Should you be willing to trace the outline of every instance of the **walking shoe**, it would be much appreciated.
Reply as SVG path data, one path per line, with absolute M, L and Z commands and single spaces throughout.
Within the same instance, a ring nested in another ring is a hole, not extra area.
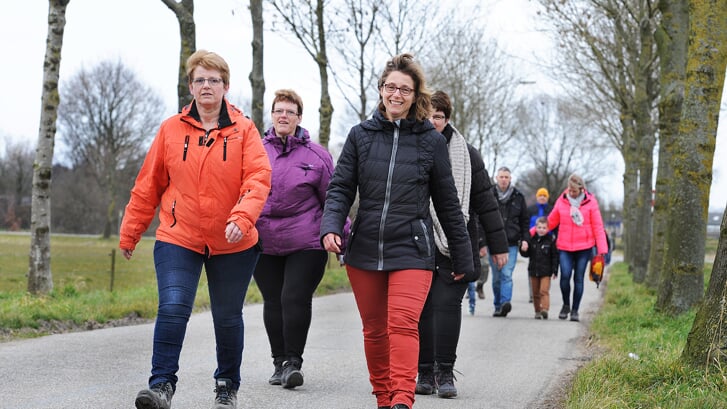
M 169 409 L 171 406 L 171 401 L 174 394 L 174 388 L 170 382 L 162 382 L 154 385 L 147 389 L 142 390 L 138 393 L 135 402 L 136 409 Z
M 558 318 L 562 320 L 565 320 L 570 312 L 570 306 L 568 305 L 563 305 L 559 314 Z
M 270 385 L 282 385 L 282 377 L 284 358 L 280 357 L 274 357 L 274 374 L 270 377 L 269 382 Z
M 493 317 L 499 317 L 503 316 L 502 314 L 502 310 L 499 308 L 497 308 L 493 313 Z
M 542 319 L 542 315 L 541 312 L 536 312 L 534 316 L 534 319 L 538 319 L 538 320 Z
M 512 309 L 511 303 L 509 302 L 506 302 L 502 305 L 501 316 L 505 318 Z
M 485 299 L 485 294 L 483 288 L 483 283 L 477 283 L 476 288 L 477 295 L 479 299 Z
M 423 364 L 419 366 L 419 370 L 418 377 L 415 389 L 415 394 L 426 395 L 430 395 L 436 392 L 435 385 L 434 364 Z
M 475 311 L 475 307 L 474 305 L 470 305 L 469 308 L 469 313 L 470 315 L 474 315 Z
M 302 370 L 301 372 L 302 360 L 299 358 L 291 357 L 283 364 L 283 368 L 281 381 L 281 385 L 287 389 L 291 389 L 303 385 L 304 382 Z
M 579 316 L 578 311 L 572 311 L 570 314 L 570 321 L 579 321 Z
M 440 363 L 435 377 L 438 397 L 443 398 L 452 398 L 457 396 L 457 390 L 454 384 L 455 379 L 453 372 L 453 364 Z
M 230 379 L 222 378 L 218 378 L 216 381 L 215 393 L 216 393 L 214 409 L 237 409 L 237 402 L 236 391 L 232 389 L 232 382 Z
M 410 407 L 405 404 L 397 404 L 390 408 L 393 409 L 410 409 Z
M 547 320 L 548 318 L 548 311 L 546 310 L 545 310 L 541 311 L 541 313 L 542 319 Z

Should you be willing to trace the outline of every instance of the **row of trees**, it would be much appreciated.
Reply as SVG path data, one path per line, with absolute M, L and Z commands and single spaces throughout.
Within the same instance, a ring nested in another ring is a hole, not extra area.
M 341 91 L 348 84 L 356 84 L 344 93 L 349 109 L 361 118 L 369 115 L 377 100 L 375 81 L 384 59 L 405 50 L 419 55 L 430 76 L 433 87 L 448 90 L 456 106 L 454 122 L 482 153 L 492 170 L 505 160 L 513 167 L 513 158 L 529 158 L 541 167 L 528 167 L 534 187 L 544 185 L 557 192 L 562 186 L 562 178 L 570 172 L 596 169 L 606 147 L 615 145 L 624 159 L 625 256 L 637 281 L 646 281 L 659 288 L 659 310 L 677 314 L 700 302 L 703 292 L 704 236 L 719 105 L 727 64 L 727 4 L 723 1 L 588 0 L 580 2 L 538 0 L 562 51 L 553 71 L 566 86 L 567 96 L 514 101 L 512 91 L 523 78 L 502 68 L 497 46 L 483 39 L 480 26 L 473 22 L 477 9 L 460 12 L 433 2 L 400 0 L 383 4 L 368 0 L 313 1 L 302 3 L 289 0 L 250 0 L 253 27 L 252 112 L 258 126 L 262 130 L 261 99 L 264 94 L 264 72 L 261 59 L 264 54 L 264 21 L 271 21 L 273 30 L 284 30 L 298 40 L 319 67 L 321 91 L 319 141 L 328 146 L 333 108 L 330 95 L 329 73 Z M 58 74 L 67 0 L 50 0 L 48 36 L 44 79 L 43 106 L 33 181 L 29 290 L 40 294 L 52 288 L 49 259 L 51 165 L 57 115 L 72 115 L 59 107 Z M 194 49 L 193 0 L 161 0 L 177 15 L 181 28 L 179 105 L 189 101 L 181 64 Z M 109 186 L 120 184 L 103 171 L 114 168 L 117 175 L 134 168 L 135 155 L 123 156 L 117 161 L 106 161 L 87 152 L 80 155 L 73 169 L 84 169 Z M 59 116 L 59 130 L 104 134 L 104 129 L 86 113 L 67 123 Z M 685 356 L 696 362 L 715 347 L 704 348 L 704 339 L 716 339 L 710 331 L 695 338 Z M 726 297 L 727 272 L 714 270 L 709 293 Z M 96 149 L 111 154 L 116 147 L 86 140 Z M 652 179 L 656 168 L 657 194 L 652 218 Z M 704 317 L 720 316 L 726 307 L 706 312 Z M 652 160 L 659 140 L 658 167 Z M 113 202 L 112 188 L 103 193 Z M 82 113 L 82 103 L 71 110 Z

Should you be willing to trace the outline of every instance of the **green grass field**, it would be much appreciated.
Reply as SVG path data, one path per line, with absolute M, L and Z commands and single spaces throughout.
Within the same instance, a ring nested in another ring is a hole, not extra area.
M 27 277 L 30 236 L 26 234 L 0 233 L 0 329 L 0 339 L 39 336 L 71 329 L 93 328 L 119 321 L 135 322 L 155 318 L 157 302 L 156 282 L 153 264 L 153 238 L 144 238 L 137 247 L 131 260 L 124 259 L 117 249 L 118 238 L 104 240 L 96 237 L 68 236 L 51 236 L 51 268 L 54 284 L 53 293 L 43 297 L 32 297 L 27 292 Z M 318 295 L 348 290 L 349 286 L 344 269 L 335 263 L 331 263 L 317 291 Z M 197 311 L 209 308 L 206 279 L 203 271 L 195 303 Z M 246 303 L 258 303 L 263 300 L 253 280 L 247 295 Z M 113 292 L 111 288 L 112 253 L 116 249 Z

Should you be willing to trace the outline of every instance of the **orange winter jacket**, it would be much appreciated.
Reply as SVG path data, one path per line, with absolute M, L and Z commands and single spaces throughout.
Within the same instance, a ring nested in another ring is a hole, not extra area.
M 207 132 L 203 128 L 194 102 L 183 109 L 181 113 L 173 116 L 163 122 L 149 150 L 135 182 L 123 219 L 120 232 L 120 248 L 133 250 L 152 220 L 158 206 L 160 223 L 156 233 L 157 240 L 175 244 L 196 252 L 209 255 L 233 253 L 248 249 L 257 243 L 258 235 L 255 225 L 270 191 L 271 181 L 271 167 L 255 124 L 225 99 L 222 104 L 218 128 Z M 230 222 L 234 222 L 244 235 L 238 243 L 229 243 L 225 237 L 225 227 Z

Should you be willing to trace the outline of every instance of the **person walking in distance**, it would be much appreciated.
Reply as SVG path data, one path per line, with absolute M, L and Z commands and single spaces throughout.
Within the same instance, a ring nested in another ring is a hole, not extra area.
M 147 230 L 158 208 L 160 224 L 156 231 L 154 258 L 158 288 L 158 312 L 154 329 L 151 376 L 147 388 L 138 393 L 135 403 L 137 409 L 169 409 L 176 389 L 180 355 L 203 266 L 206 273 L 216 342 L 216 357 L 214 409 L 233 409 L 237 407 L 237 391 L 240 385 L 240 369 L 244 342 L 243 305 L 250 281 L 259 256 L 258 234 L 255 225 L 270 190 L 271 168 L 255 125 L 225 98 L 229 85 L 230 74 L 228 64 L 218 54 L 199 49 L 189 57 L 186 64 L 190 92 L 194 99 L 178 113 L 162 123 L 136 179 L 121 225 L 119 246 L 125 259 L 130 259 L 143 232 Z
M 496 179 L 496 184 L 493 190 L 497 197 L 500 213 L 502 217 L 508 241 L 509 251 L 507 262 L 504 266 L 499 267 L 494 257 L 490 254 L 490 262 L 492 273 L 492 286 L 494 295 L 493 300 L 495 309 L 493 317 L 506 317 L 512 308 L 511 302 L 513 290 L 512 276 L 517 259 L 518 250 L 528 251 L 529 221 L 524 195 L 511 184 L 512 178 L 510 168 L 502 167 L 497 170 Z
M 531 296 L 535 313 L 535 319 L 548 319 L 550 303 L 550 292 L 551 276 L 554 280 L 557 276 L 559 263 L 559 256 L 556 248 L 554 235 L 548 234 L 548 222 L 547 217 L 541 216 L 536 220 L 535 230 L 536 234 L 528 239 L 529 242 L 527 251 L 521 251 L 521 256 L 529 258 L 528 269 L 529 278 L 532 290 Z
M 303 113 L 303 101 L 294 90 L 283 89 L 275 92 L 271 111 L 273 126 L 265 132 L 263 143 L 272 167 L 272 189 L 257 223 L 262 245 L 262 253 L 254 273 L 254 278 L 263 297 L 263 318 L 273 358 L 274 372 L 268 382 L 272 385 L 280 385 L 289 389 L 302 385 L 304 381 L 302 372 L 303 354 L 311 321 L 313 295 L 323 276 L 328 259 L 328 252 L 322 248 L 319 238 L 320 225 L 327 186 L 333 173 L 333 163 L 330 153 L 323 147 L 311 141 L 308 130 L 300 126 Z
M 411 409 L 414 402 L 419 347 L 418 322 L 432 282 L 432 272 L 435 268 L 435 236 L 446 239 L 454 264 L 451 269 L 451 280 L 474 274 L 473 256 L 465 220 L 454 181 L 445 138 L 429 123 L 431 94 L 427 87 L 422 68 L 409 53 L 392 57 L 387 63 L 378 81 L 379 105 L 373 116 L 352 128 L 343 147 L 328 189 L 321 228 L 321 241 L 328 251 L 340 253 L 345 221 L 358 192 L 359 204 L 345 253 L 346 268 L 363 326 L 364 349 L 372 388 L 379 408 Z M 435 235 L 432 204 L 443 233 Z
M 545 187 L 541 187 L 536 191 L 535 198 L 536 202 L 532 205 L 528 207 L 528 211 L 530 223 L 529 228 L 532 229 L 536 224 L 537 219 L 544 216 L 547 217 L 552 209 L 552 205 L 548 204 L 549 196 L 549 192 Z M 533 303 L 531 281 L 528 281 L 529 290 L 531 295 L 529 301 Z
M 436 129 L 446 137 L 454 180 L 462 210 L 468 222 L 469 243 L 473 256 L 472 261 L 474 268 L 471 275 L 458 276 L 453 274 L 453 263 L 447 241 L 440 228 L 436 214 L 432 211 L 435 228 L 435 267 L 431 287 L 422 312 L 419 324 L 419 358 L 416 394 L 436 394 L 441 398 L 453 398 L 457 396 L 457 390 L 454 384 L 454 369 L 462 319 L 462 299 L 469 283 L 475 282 L 480 275 L 479 242 L 478 225 L 482 226 L 491 252 L 499 267 L 507 263 L 508 251 L 507 239 L 490 180 L 479 152 L 472 147 L 450 122 L 452 106 L 449 96 L 444 91 L 436 91 L 432 96 L 432 113 L 430 120 Z M 469 301 L 474 301 L 474 294 Z
M 584 277 L 587 266 L 593 255 L 593 248 L 596 247 L 596 254 L 603 256 L 608 253 L 608 246 L 598 202 L 593 194 L 587 191 L 585 182 L 581 176 L 575 173 L 568 176 L 568 187 L 555 202 L 553 209 L 548 217 L 548 230 L 558 229 L 556 244 L 559 251 L 559 260 L 561 273 L 560 282 L 563 304 L 558 319 L 567 319 L 570 313 L 570 321 L 579 321 L 579 308 L 584 289 Z M 571 303 L 571 278 L 573 278 L 573 298 Z

